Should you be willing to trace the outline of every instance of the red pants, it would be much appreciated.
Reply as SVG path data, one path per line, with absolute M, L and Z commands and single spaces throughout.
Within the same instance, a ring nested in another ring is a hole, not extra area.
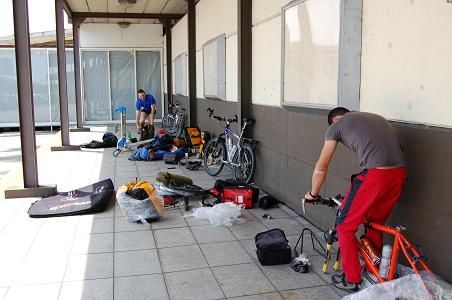
M 343 271 L 346 277 L 346 281 L 350 283 L 357 283 L 361 282 L 361 269 L 355 235 L 359 226 L 364 219 L 375 223 L 384 224 L 399 198 L 406 180 L 407 174 L 406 168 L 401 167 L 390 169 L 375 169 L 364 170 L 360 173 L 352 176 L 350 187 L 341 206 L 341 211 L 337 219 L 338 242 L 341 250 L 342 266 Z M 382 247 L 382 232 L 367 228 L 366 235 L 375 247 L 381 251 Z

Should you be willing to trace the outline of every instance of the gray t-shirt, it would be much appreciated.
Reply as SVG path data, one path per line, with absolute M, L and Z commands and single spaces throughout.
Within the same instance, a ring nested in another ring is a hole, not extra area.
M 325 140 L 335 140 L 342 143 L 347 147 L 358 153 L 361 169 L 367 169 L 388 166 L 405 166 L 405 159 L 400 145 L 392 127 L 384 118 L 376 114 L 361 112 L 350 112 L 345 115 L 336 122 L 329 126 L 325 134 Z

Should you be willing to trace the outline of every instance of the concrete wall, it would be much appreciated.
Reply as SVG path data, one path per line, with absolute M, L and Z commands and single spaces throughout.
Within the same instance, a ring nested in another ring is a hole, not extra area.
M 452 97 L 452 90 L 449 85 L 452 77 L 452 57 L 450 53 L 452 42 L 452 5 L 444 1 L 429 1 L 423 0 L 401 1 L 383 0 L 379 1 L 365 0 L 363 14 L 362 69 L 361 104 L 361 110 L 379 113 L 390 119 L 452 127 L 452 119 L 450 115 L 450 109 L 442 109 L 450 105 Z
M 372 111 L 397 121 L 392 123 L 400 139 L 408 162 L 409 178 L 406 188 L 388 223 L 392 225 L 404 224 L 408 229 L 407 236 L 414 242 L 423 246 L 433 271 L 452 282 L 452 242 L 445 233 L 452 225 L 452 188 L 449 172 L 452 168 L 452 131 L 449 127 L 451 118 L 444 118 L 451 109 L 450 101 L 452 90 L 446 82 L 450 76 L 452 60 L 445 52 L 452 47 L 451 30 L 452 6 L 444 1 L 411 0 L 391 1 L 364 0 L 363 10 L 361 98 L 360 109 L 364 111 Z M 317 109 L 286 107 L 280 106 L 281 38 L 280 8 L 290 1 L 253 0 L 252 115 L 257 122 L 252 131 L 253 137 L 258 140 L 256 182 L 261 188 L 301 213 L 301 198 L 310 188 L 312 171 L 323 144 L 323 136 L 327 127 L 326 116 L 329 111 Z M 204 42 L 224 32 L 228 38 L 228 21 L 220 21 L 231 8 L 232 2 L 201 0 L 197 5 L 197 18 L 203 18 L 197 22 L 197 79 L 198 99 L 197 106 L 198 124 L 201 129 L 217 133 L 221 130 L 218 124 L 207 118 L 206 108 L 211 107 L 221 115 L 233 115 L 238 109 L 237 103 L 202 98 L 202 54 L 200 48 Z M 330 166 L 328 177 L 321 194 L 334 195 L 345 192 L 348 187 L 350 175 L 359 170 L 356 154 L 339 144 L 337 152 Z M 334 210 L 315 206 L 309 209 L 306 217 L 323 229 L 331 227 L 334 221 Z M 212 26 L 207 11 L 218 19 L 218 27 Z M 186 108 L 188 104 L 186 97 L 179 97 Z M 220 2 L 226 5 L 226 9 L 215 7 Z M 227 77 L 228 85 L 237 75 Z M 435 127 L 424 125 L 433 123 L 440 126 Z M 227 48 L 228 53 L 236 47 Z
M 162 25 L 158 24 L 132 24 L 128 27 L 123 29 L 116 24 L 81 24 L 80 29 L 80 47 L 83 48 L 163 48 L 163 33 Z

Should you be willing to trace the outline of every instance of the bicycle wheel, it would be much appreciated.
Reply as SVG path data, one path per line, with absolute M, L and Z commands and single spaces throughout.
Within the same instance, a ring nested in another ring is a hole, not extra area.
M 246 143 L 241 149 L 236 161 L 240 166 L 234 166 L 233 171 L 234 175 L 234 179 L 246 183 L 252 182 L 254 176 L 256 165 L 256 157 L 255 152 L 252 146 Z
M 167 133 L 171 134 L 175 133 L 174 123 L 175 121 L 174 117 L 171 115 L 168 114 L 164 116 L 162 120 L 162 127 Z
M 226 149 L 225 145 L 223 140 L 216 138 L 217 139 L 212 139 L 206 144 L 205 151 L 203 159 L 203 165 L 205 169 L 209 175 L 214 176 L 218 175 L 222 170 L 224 165 L 223 161 L 225 161 L 227 156 Z

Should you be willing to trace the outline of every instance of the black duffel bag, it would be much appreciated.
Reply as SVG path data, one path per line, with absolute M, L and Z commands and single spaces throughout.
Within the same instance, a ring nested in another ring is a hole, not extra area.
M 287 264 L 291 263 L 291 249 L 289 245 L 286 237 L 283 230 L 277 228 L 271 230 L 259 233 L 255 237 L 256 251 L 259 262 L 264 266 L 272 265 Z

